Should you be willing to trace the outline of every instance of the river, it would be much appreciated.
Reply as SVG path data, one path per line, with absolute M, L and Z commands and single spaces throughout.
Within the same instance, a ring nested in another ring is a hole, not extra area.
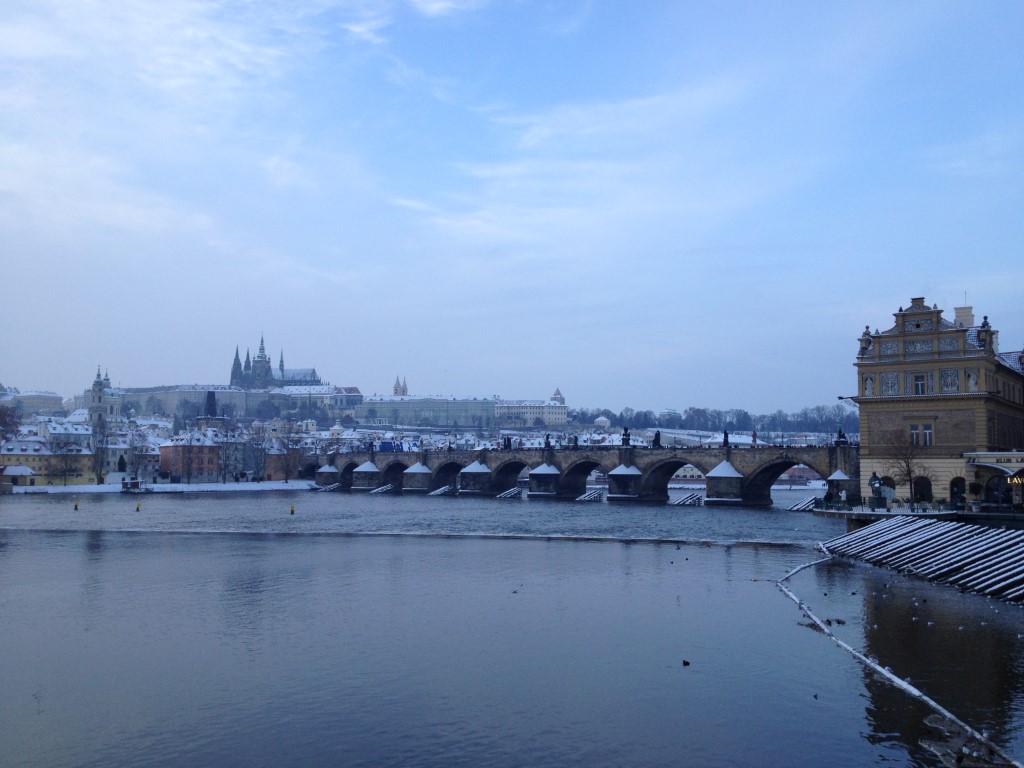
M 817 630 L 774 583 L 792 569 L 819 557 L 814 544 L 843 532 L 841 521 L 789 511 L 323 494 L 296 492 L 118 495 L 31 494 L 0 497 L 0 712 L 0 764 L 7 766 L 329 766 L 697 766 L 942 765 L 925 743 L 943 739 L 925 723 L 932 710 L 876 676 Z M 1019 759 L 1024 756 L 1024 614 L 1020 609 L 858 564 L 839 561 L 803 570 L 787 583 L 851 645 L 878 659 Z M 808 492 L 775 491 L 776 503 L 785 507 Z

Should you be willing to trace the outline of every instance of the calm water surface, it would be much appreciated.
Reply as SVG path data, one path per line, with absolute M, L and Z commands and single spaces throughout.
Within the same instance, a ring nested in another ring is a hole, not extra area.
M 82 495 L 77 512 L 69 495 L 6 496 L 0 502 L 0 765 L 444 766 L 681 765 L 713 766 L 940 765 L 920 741 L 937 737 L 923 723 L 930 710 L 877 678 L 807 623 L 773 583 L 797 565 L 817 558 L 813 544 L 843 531 L 837 520 L 781 511 L 367 496 L 298 492 L 201 495 Z M 1017 756 L 1024 757 L 1022 611 L 855 564 L 839 562 L 803 570 L 790 585 L 820 615 L 844 621 L 839 634 L 918 686 Z

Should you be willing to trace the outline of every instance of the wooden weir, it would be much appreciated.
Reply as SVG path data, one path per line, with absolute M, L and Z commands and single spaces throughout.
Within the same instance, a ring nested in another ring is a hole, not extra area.
M 822 543 L 821 547 L 826 553 L 863 560 L 872 564 L 890 568 L 938 583 L 951 585 L 964 590 L 1010 602 L 1024 602 L 1024 531 L 994 528 L 986 526 L 906 516 L 896 516 Z
M 692 492 L 669 502 L 670 505 L 681 506 L 703 506 L 703 497 L 700 493 Z

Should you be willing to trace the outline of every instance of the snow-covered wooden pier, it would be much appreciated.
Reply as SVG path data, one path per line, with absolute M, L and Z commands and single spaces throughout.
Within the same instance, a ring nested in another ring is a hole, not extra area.
M 809 511 L 814 509 L 818 501 L 818 497 L 812 496 L 797 502 L 788 508 L 791 511 Z
M 668 504 L 679 506 L 702 506 L 704 497 L 699 493 L 695 492 L 691 492 L 672 501 Z
M 897 516 L 882 520 L 855 531 L 822 543 L 821 548 L 830 554 L 863 560 L 872 564 L 890 568 L 938 583 L 951 585 L 961 589 L 1011 602 L 1024 602 L 1024 531 L 911 516 Z

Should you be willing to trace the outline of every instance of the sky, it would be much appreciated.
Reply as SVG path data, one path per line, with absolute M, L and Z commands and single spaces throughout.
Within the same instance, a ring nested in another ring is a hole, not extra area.
M 262 335 L 274 364 L 314 368 L 329 383 L 387 395 L 399 375 L 412 394 L 539 399 L 560 389 L 570 407 L 683 411 L 689 407 L 790 412 L 855 393 L 857 339 L 865 325 L 885 330 L 914 296 L 947 310 L 967 303 L 999 329 L 1002 352 L 1024 348 L 1020 285 L 1024 234 L 1024 4 L 1017 2 L 720 2 L 560 0 L 6 0 L 0 8 L 0 383 L 26 390 L 81 394 L 101 367 L 116 385 L 227 384 L 235 349 L 255 353 Z

